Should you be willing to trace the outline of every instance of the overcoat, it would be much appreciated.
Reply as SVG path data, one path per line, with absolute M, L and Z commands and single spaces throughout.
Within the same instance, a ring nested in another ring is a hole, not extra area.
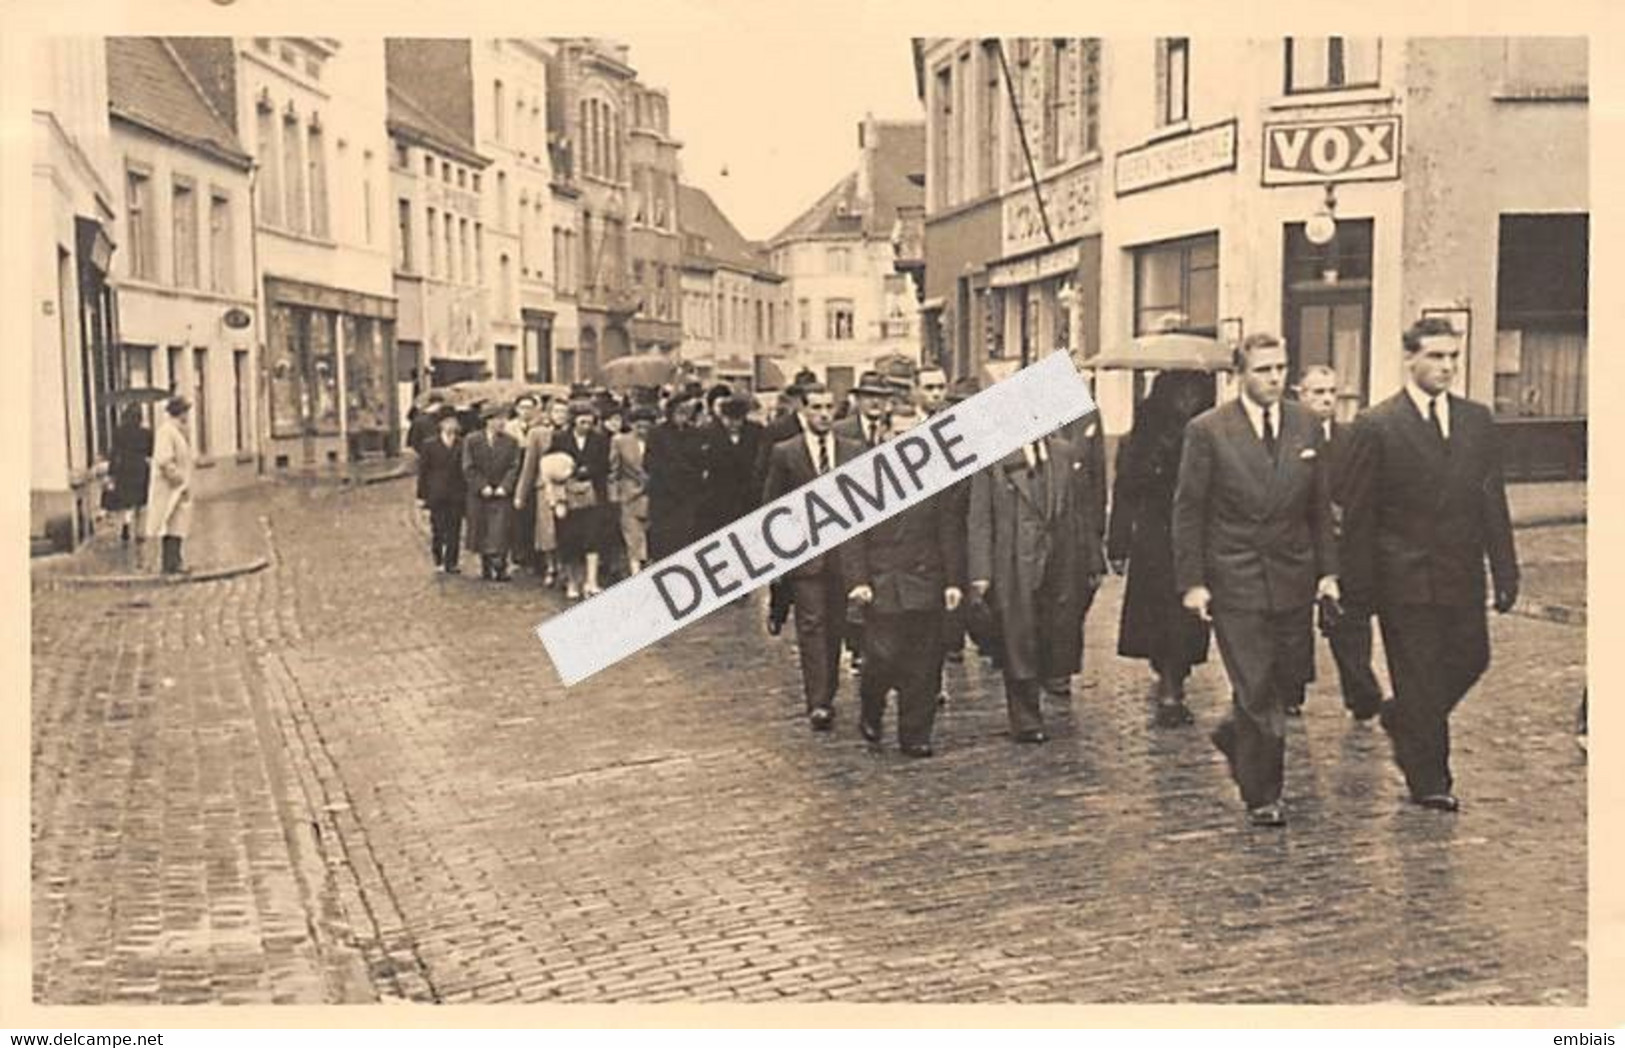
M 1006 677 L 1016 680 L 1034 680 L 1077 672 L 1082 663 L 1082 625 L 1100 573 L 1101 519 L 1086 508 L 1079 475 L 1084 469 L 1076 448 L 1064 439 L 1048 439 L 1048 465 L 1032 471 L 1020 450 L 973 476 L 968 521 L 969 580 L 990 580 L 989 600 L 1002 623 Z M 1039 617 L 1048 617 L 1053 645 L 1047 653 L 1039 649 Z
M 154 436 L 145 426 L 126 427 L 122 425 L 115 431 L 109 463 L 109 476 L 113 484 L 112 500 L 108 508 L 113 510 L 138 509 L 147 505 L 150 487 L 150 460 L 154 451 Z
M 173 537 L 184 538 L 189 534 L 193 509 L 191 486 L 194 467 L 194 455 L 184 426 L 172 416 L 166 416 L 159 426 L 155 437 L 149 477 L 148 534 L 152 537 Z
M 521 467 L 521 451 L 518 443 L 504 431 L 498 431 L 494 438 L 483 429 L 465 438 L 463 468 L 468 490 L 468 549 L 483 555 L 505 554 L 509 548 L 509 531 L 513 510 L 512 502 Z M 505 494 L 485 497 L 481 491 L 487 486 L 500 490 Z

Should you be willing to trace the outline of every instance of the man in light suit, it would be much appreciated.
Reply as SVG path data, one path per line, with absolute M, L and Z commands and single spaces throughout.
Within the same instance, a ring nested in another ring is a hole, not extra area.
M 1496 611 L 1503 614 L 1516 605 L 1519 573 L 1494 421 L 1488 408 L 1448 393 L 1460 364 L 1461 340 L 1444 318 L 1423 318 L 1404 334 L 1405 387 L 1360 415 L 1352 429 L 1344 482 L 1343 551 L 1351 600 L 1376 609 L 1395 695 L 1380 714 L 1415 804 L 1433 810 L 1452 813 L 1459 809 L 1450 768 L 1449 715 L 1488 667 L 1490 652 L 1485 609 L 1485 561 L 1489 562 Z
M 656 415 L 653 408 L 642 406 L 631 409 L 631 431 L 612 436 L 610 447 L 610 500 L 619 507 L 620 529 L 628 560 L 629 573 L 636 574 L 648 560 L 647 535 L 648 516 L 647 473 L 644 467 L 647 444 Z
M 838 551 L 827 552 L 802 563 L 789 573 L 799 656 L 810 726 L 816 731 L 830 731 L 834 718 L 833 702 L 839 685 L 839 658 L 846 606 L 846 591 Z M 833 398 L 826 386 L 815 384 L 804 387 L 805 401 L 802 410 L 803 432 L 778 443 L 771 453 L 762 501 L 768 503 L 858 456 L 864 449 L 859 445 L 832 434 Z
M 1254 826 L 1285 825 L 1281 799 L 1284 777 L 1286 705 L 1313 673 L 1312 608 L 1318 596 L 1338 600 L 1337 555 L 1319 426 L 1303 406 L 1283 401 L 1287 359 L 1284 345 L 1273 334 L 1248 335 L 1236 352 L 1242 395 L 1199 415 L 1187 426 L 1173 510 L 1175 578 L 1185 609 L 1212 623 L 1233 692 L 1233 711 L 1212 733 L 1213 742 L 1226 758 Z

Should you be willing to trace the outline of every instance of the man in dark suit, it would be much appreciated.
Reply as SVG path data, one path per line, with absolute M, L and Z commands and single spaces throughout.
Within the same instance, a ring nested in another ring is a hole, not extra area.
M 775 417 L 766 424 L 759 442 L 755 478 L 755 490 L 760 491 L 765 484 L 769 461 L 773 448 L 779 443 L 803 432 L 801 410 L 804 404 L 802 385 L 797 382 L 788 385 L 780 392 L 777 400 Z M 770 583 L 768 597 L 768 631 L 776 637 L 791 614 L 791 590 L 788 580 L 781 578 Z
M 1079 476 L 1083 469 L 1077 450 L 1067 440 L 1051 436 L 1032 442 L 972 477 L 968 522 L 969 578 L 977 600 L 991 605 L 1000 625 L 1000 653 L 1012 740 L 1025 744 L 1047 741 L 1041 709 L 1041 691 L 1062 699 L 1070 696 L 1070 677 L 1081 668 L 1083 621 L 1105 569 L 1100 520 L 1090 519 Z
M 1356 721 L 1367 722 L 1378 715 L 1383 698 L 1383 690 L 1372 669 L 1372 634 L 1370 609 L 1350 602 L 1346 589 L 1340 615 L 1323 608 L 1321 631 L 1326 637 L 1337 668 L 1344 705 Z M 1335 419 L 1339 385 L 1336 371 L 1324 365 L 1314 365 L 1304 370 L 1298 385 L 1299 400 L 1314 416 L 1322 432 L 1324 460 L 1335 523 L 1340 528 L 1342 508 L 1342 480 L 1349 442 L 1349 428 Z M 1288 706 L 1288 715 L 1300 715 L 1304 695 L 1301 691 Z
M 716 410 L 718 420 L 703 428 L 699 452 L 703 473 L 703 498 L 698 533 L 704 535 L 723 527 L 756 508 L 763 485 L 756 475 L 756 462 L 764 428 L 747 417 L 751 406 L 749 396 L 732 396 L 722 401 Z
M 833 703 L 838 687 L 840 649 L 846 605 L 839 551 L 828 552 L 803 563 L 789 573 L 800 663 L 810 724 L 815 731 L 828 731 L 833 725 Z M 802 414 L 804 432 L 779 443 L 771 453 L 762 502 L 770 502 L 861 454 L 864 448 L 832 434 L 833 399 L 827 388 L 816 384 L 805 388 L 806 399 Z
M 931 757 L 931 741 L 944 654 L 942 638 L 947 613 L 957 609 L 963 597 L 964 519 L 955 515 L 951 492 L 944 491 L 886 519 L 848 541 L 839 552 L 849 599 L 865 608 L 864 655 L 860 684 L 860 731 L 869 742 L 879 744 L 887 697 L 892 689 L 898 694 L 897 732 L 900 749 L 907 757 Z M 895 436 L 919 423 L 921 413 L 911 404 L 893 409 L 891 435 Z
M 1490 652 L 1485 608 L 1485 560 L 1493 577 L 1495 609 L 1504 614 L 1517 603 L 1519 572 L 1493 417 L 1486 407 L 1448 393 L 1460 364 L 1461 340 L 1444 318 L 1424 318 L 1404 333 L 1405 388 L 1361 414 L 1352 430 L 1344 480 L 1343 552 L 1351 600 L 1376 609 L 1395 695 L 1380 715 L 1415 804 L 1449 813 L 1458 809 L 1449 762 L 1449 715 L 1488 667 Z
M 886 416 L 893 394 L 892 388 L 877 371 L 865 371 L 860 377 L 859 382 L 852 392 L 857 409 L 833 426 L 837 437 L 856 442 L 866 448 L 877 446 L 886 436 Z
M 1242 389 L 1239 397 L 1196 416 L 1187 426 L 1173 510 L 1175 578 L 1185 609 L 1212 623 L 1233 692 L 1233 710 L 1211 735 L 1228 762 L 1254 826 L 1281 826 L 1286 820 L 1280 803 L 1284 776 L 1286 704 L 1313 672 L 1312 609 L 1318 595 L 1334 601 L 1338 598 L 1337 555 L 1319 426 L 1303 406 L 1283 401 L 1287 359 L 1284 345 L 1273 334 L 1249 335 L 1235 353 Z
M 467 499 L 467 483 L 463 468 L 463 445 L 457 413 L 448 409 L 433 414 L 438 424 L 438 434 L 418 443 L 416 449 L 419 460 L 417 484 L 417 497 L 421 506 L 429 511 L 431 525 L 431 552 L 435 565 L 448 574 L 459 574 L 461 534 Z

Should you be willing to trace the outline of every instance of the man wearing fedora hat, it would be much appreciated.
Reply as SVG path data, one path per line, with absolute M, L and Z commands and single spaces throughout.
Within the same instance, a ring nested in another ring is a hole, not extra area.
M 509 532 L 512 522 L 512 500 L 521 468 L 521 448 L 505 429 L 507 408 L 499 403 L 483 408 L 484 429 L 471 435 L 464 443 L 463 467 L 468 489 L 468 546 L 482 557 L 482 578 L 493 581 L 508 581 Z
M 864 371 L 852 392 L 856 402 L 857 410 L 835 424 L 833 430 L 836 437 L 857 442 L 866 448 L 876 447 L 887 436 L 887 410 L 894 392 L 892 387 L 878 371 Z
M 194 457 L 187 431 L 187 420 L 192 407 L 190 401 L 182 396 L 174 396 L 167 402 L 165 416 L 155 435 L 149 482 L 149 536 L 161 538 L 161 572 L 166 575 L 186 573 L 182 557 L 183 542 L 190 530 L 192 514 L 192 481 Z

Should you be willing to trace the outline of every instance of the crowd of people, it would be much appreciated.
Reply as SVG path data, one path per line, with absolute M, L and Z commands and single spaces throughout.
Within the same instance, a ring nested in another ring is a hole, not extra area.
M 1232 710 L 1209 737 L 1226 759 L 1253 826 L 1282 826 L 1286 721 L 1299 714 L 1314 671 L 1314 628 L 1329 640 L 1347 709 L 1356 722 L 1380 722 L 1417 806 L 1457 811 L 1449 763 L 1449 715 L 1489 665 L 1484 566 L 1489 565 L 1497 611 L 1516 603 L 1519 571 L 1490 412 L 1449 392 L 1460 364 L 1460 338 L 1441 320 L 1423 318 L 1403 335 L 1405 388 L 1346 425 L 1336 419 L 1337 374 L 1312 366 L 1289 389 L 1285 346 L 1270 334 L 1252 334 L 1234 352 L 1237 396 L 1216 404 L 1216 378 L 1203 370 L 1158 372 L 1118 448 L 1110 489 L 1100 417 L 1095 411 L 794 569 L 770 588 L 767 630 L 776 637 L 793 621 L 809 727 L 832 731 L 844 649 L 859 677 L 858 732 L 877 746 L 893 694 L 899 750 L 912 758 L 932 756 L 934 720 L 944 695 L 944 664 L 968 657 L 968 641 L 1002 673 L 1011 739 L 1028 745 L 1046 742 L 1045 703 L 1066 702 L 1082 664 L 1085 621 L 1105 575 L 1126 574 L 1117 653 L 1150 664 L 1154 724 L 1173 731 L 1195 723 L 1185 693 L 1191 669 L 1207 660 L 1214 640 L 1232 688 Z M 726 385 L 639 390 L 625 400 L 583 388 L 567 399 L 486 405 L 479 420 L 433 403 L 413 423 L 408 441 L 419 459 L 418 497 L 432 518 L 432 555 L 439 570 L 457 573 L 463 530 L 487 580 L 508 581 L 513 563 L 580 600 L 978 393 L 978 385 L 928 368 L 904 379 L 866 372 L 843 404 L 808 373 L 779 393 L 771 418 Z M 1385 698 L 1372 666 L 1372 618 L 1382 630 L 1393 695 Z

